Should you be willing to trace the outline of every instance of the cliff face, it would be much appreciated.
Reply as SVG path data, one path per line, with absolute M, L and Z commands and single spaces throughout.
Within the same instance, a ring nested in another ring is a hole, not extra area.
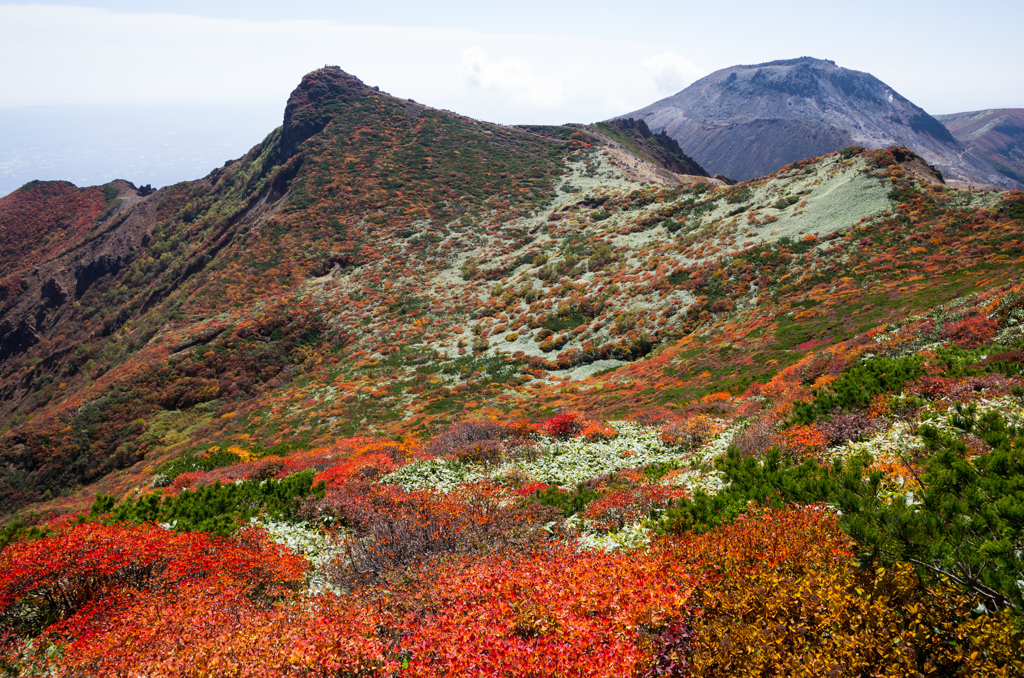
M 122 269 L 138 250 L 148 244 L 154 225 L 153 208 L 160 200 L 160 192 L 145 197 L 129 182 L 119 180 L 102 187 L 77 188 L 66 182 L 33 182 L 0 201 L 0 239 L 4 244 L 2 260 L 8 274 L 0 281 L 0 362 L 39 342 L 43 333 L 51 327 L 66 307 L 82 298 L 97 280 Z
M 742 180 L 761 176 L 794 161 L 856 145 L 875 149 L 899 144 L 909 148 L 940 169 L 948 179 L 969 184 L 987 184 L 1010 187 L 1011 180 L 965 149 L 940 122 L 870 74 L 842 68 L 830 61 L 803 57 L 796 59 L 735 66 L 712 73 L 677 94 L 622 117 L 643 118 L 653 131 L 664 131 L 678 141 L 683 149 L 712 174 L 723 174 Z
M 675 174 L 697 177 L 708 177 L 708 173 L 696 162 L 682 151 L 675 139 L 663 132 L 654 134 L 643 120 L 637 120 L 630 118 L 622 118 L 603 123 L 598 123 L 594 129 L 623 145 L 640 158 L 653 163 Z

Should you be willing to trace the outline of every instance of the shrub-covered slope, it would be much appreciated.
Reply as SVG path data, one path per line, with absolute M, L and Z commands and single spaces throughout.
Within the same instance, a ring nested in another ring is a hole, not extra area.
M 156 492 L 123 499 L 101 494 L 88 512 L 29 529 L 12 525 L 0 535 L 0 635 L 4 669 L 15 674 L 46 670 L 58 675 L 177 675 L 229 670 L 236 675 L 537 675 L 615 676 L 848 675 L 1019 675 L 1022 670 L 1021 527 L 1024 427 L 1024 292 L 1018 282 L 817 350 L 737 397 L 724 392 L 635 413 L 636 421 L 606 421 L 568 410 L 544 420 L 478 418 L 445 428 L 425 441 L 352 437 L 304 451 L 208 448 L 164 467 Z
M 117 181 L 105 190 L 31 184 L 0 203 L 4 238 L 74 231 L 63 250 L 44 242 L 10 253 L 16 281 L 2 316 L 32 329 L 0 362 L 3 426 L 0 445 L 0 670 L 13 675 L 527 675 L 1020 675 L 1022 484 L 1024 195 L 951 189 L 909 150 L 847 148 L 738 185 L 639 182 L 617 153 L 630 129 L 493 126 L 380 93 L 335 68 L 309 73 L 289 100 L 283 125 L 250 153 L 203 178 L 150 193 Z M 41 296 L 49 279 L 67 295 Z
M 767 177 L 731 187 L 637 183 L 612 162 L 612 153 L 581 128 L 508 128 L 481 123 L 377 92 L 335 68 L 308 75 L 288 103 L 284 125 L 246 156 L 198 182 L 181 184 L 119 206 L 98 226 L 92 282 L 36 318 L 35 341 L 9 356 L 2 366 L 8 430 L 0 438 L 2 510 L 73 492 L 103 477 L 122 492 L 141 484 L 165 458 L 202 443 L 300 447 L 359 432 L 423 433 L 472 413 L 541 413 L 570 404 L 616 414 L 728 387 L 737 391 L 798 359 L 807 347 L 834 342 L 981 285 L 1012 277 L 1021 260 L 1017 198 L 948 189 L 907 151 L 848 151 L 792 165 Z M 35 303 L 27 292 L 12 313 Z M 112 243 L 138 243 L 110 255 Z
M 936 117 L 964 146 L 979 154 L 1001 172 L 1017 181 L 1019 186 L 1024 185 L 1024 109 L 996 109 L 990 110 L 940 115 Z

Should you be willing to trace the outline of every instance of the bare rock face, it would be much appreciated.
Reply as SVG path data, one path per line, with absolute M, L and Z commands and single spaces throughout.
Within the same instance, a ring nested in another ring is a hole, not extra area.
M 851 145 L 875 148 L 904 145 L 935 166 L 952 182 L 1012 187 L 1014 181 L 993 168 L 981 158 L 969 152 L 940 122 L 870 74 L 839 67 L 832 61 L 804 57 L 752 65 L 741 65 L 723 69 L 703 78 L 681 92 L 622 117 L 643 118 L 653 132 L 663 131 L 678 141 L 682 149 L 710 172 L 744 180 L 768 174 L 794 161 L 842 149 Z
M 328 66 L 307 74 L 291 94 L 284 113 L 281 146 L 282 159 L 286 159 L 295 154 L 300 144 L 323 130 L 333 116 L 338 106 L 343 106 L 348 95 L 369 89 L 360 79 L 345 72 L 341 68 Z

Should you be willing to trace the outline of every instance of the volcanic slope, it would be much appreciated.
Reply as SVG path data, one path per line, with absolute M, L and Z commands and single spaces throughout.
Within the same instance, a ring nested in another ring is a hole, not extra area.
M 79 227 L 61 249 L 46 249 L 6 278 L 2 328 L 30 328 L 0 366 L 4 428 L 0 441 L 0 510 L 7 514 L 28 506 L 58 511 L 83 506 L 98 489 L 121 497 L 139 491 L 175 457 L 232 449 L 258 456 L 308 448 L 357 432 L 420 436 L 466 417 L 541 415 L 570 405 L 617 416 L 726 389 L 737 393 L 801 358 L 807 351 L 1020 274 L 1019 196 L 952 190 L 906 149 L 843 152 L 796 163 L 766 177 L 726 188 L 704 183 L 666 185 L 634 180 L 594 130 L 582 126 L 517 128 L 486 124 L 379 92 L 331 67 L 307 75 L 287 104 L 284 125 L 243 158 L 195 181 L 143 195 L 125 182 L 97 190 L 34 183 L 0 201 L 0 217 L 35 200 L 25 191 L 41 191 Z M 34 227 L 41 236 L 52 223 L 41 218 Z
M 1009 188 L 1013 181 L 964 148 L 937 120 L 870 74 L 839 67 L 832 61 L 803 57 L 751 65 L 739 65 L 716 71 L 674 95 L 621 117 L 643 118 L 651 130 L 667 133 L 678 141 L 681 147 L 709 172 L 743 180 L 764 175 L 794 161 L 855 145 L 874 149 L 896 145 L 905 146 L 936 166 L 949 180 L 967 185 L 987 184 Z
M 676 141 L 664 133 L 653 134 L 644 121 L 625 118 L 596 124 L 589 130 L 611 154 L 611 162 L 620 164 L 630 175 L 639 180 L 649 179 L 656 182 L 669 184 L 698 183 L 710 181 L 708 173 L 691 158 L 683 153 Z
M 996 109 L 935 116 L 947 128 L 960 143 L 983 157 L 1002 173 L 1016 180 L 1019 187 L 1024 186 L 1024 109 Z

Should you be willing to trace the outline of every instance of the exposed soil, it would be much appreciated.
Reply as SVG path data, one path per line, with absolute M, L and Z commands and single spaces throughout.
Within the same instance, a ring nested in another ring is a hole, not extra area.
M 603 148 L 609 152 L 610 156 L 609 160 L 612 165 L 623 172 L 631 179 L 636 181 L 672 185 L 679 185 L 699 183 L 709 183 L 719 186 L 726 185 L 723 181 L 709 177 L 674 173 L 656 164 L 643 159 L 622 145 L 606 136 L 596 132 L 590 131 L 603 142 Z

